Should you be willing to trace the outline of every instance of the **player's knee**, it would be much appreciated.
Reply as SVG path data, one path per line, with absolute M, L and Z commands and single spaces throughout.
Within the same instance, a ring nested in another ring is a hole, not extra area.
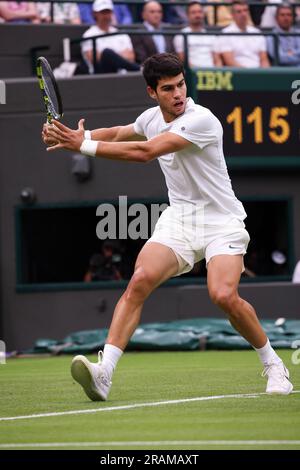
M 213 302 L 221 308 L 225 310 L 230 311 L 234 305 L 235 301 L 236 301 L 237 297 L 236 291 L 230 287 L 226 286 L 224 286 L 219 288 L 213 289 L 210 292 L 210 296 Z
M 142 267 L 138 267 L 135 271 L 131 279 L 126 291 L 126 295 L 127 299 L 136 300 L 141 300 L 145 299 L 149 295 L 153 288 L 154 284 L 154 280 L 152 275 Z

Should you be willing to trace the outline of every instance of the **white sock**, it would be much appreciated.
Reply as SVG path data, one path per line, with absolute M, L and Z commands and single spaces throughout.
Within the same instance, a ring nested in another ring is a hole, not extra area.
M 272 363 L 278 363 L 282 362 L 282 361 L 272 347 L 268 339 L 266 345 L 261 348 L 254 348 L 258 354 L 263 365 L 266 366 Z
M 107 369 L 109 374 L 112 375 L 117 364 L 119 360 L 123 353 L 123 351 L 119 348 L 113 345 L 109 344 L 105 344 L 103 352 L 103 356 L 101 364 Z

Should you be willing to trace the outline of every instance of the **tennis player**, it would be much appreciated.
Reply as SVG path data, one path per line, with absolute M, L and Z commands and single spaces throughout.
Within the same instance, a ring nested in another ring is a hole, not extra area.
M 222 148 L 222 125 L 210 110 L 195 103 L 188 97 L 182 64 L 174 54 L 155 54 L 144 62 L 143 71 L 148 93 L 159 104 L 142 113 L 133 124 L 89 131 L 84 129 L 84 120 L 80 119 L 77 130 L 73 130 L 56 121 L 53 128 L 45 126 L 42 133 L 44 142 L 51 145 L 47 150 L 68 149 L 94 157 L 125 161 L 147 163 L 157 158 L 164 174 L 169 195 L 170 205 L 160 216 L 153 234 L 141 250 L 137 258 L 134 273 L 125 291 L 116 305 L 103 353 L 99 353 L 99 363 L 93 363 L 83 356 L 77 356 L 73 359 L 71 369 L 72 376 L 83 388 L 90 400 L 106 400 L 111 387 L 113 372 L 130 338 L 139 324 L 143 303 L 154 289 L 171 277 L 190 271 L 195 262 L 205 258 L 207 265 L 207 284 L 210 297 L 227 315 L 232 325 L 256 350 L 264 367 L 263 376 L 267 376 L 267 394 L 288 394 L 294 389 L 289 379 L 289 372 L 271 345 L 259 322 L 254 308 L 239 296 L 238 287 L 241 274 L 244 269 L 243 258 L 250 240 L 243 221 L 247 217 L 243 206 L 234 194 L 228 174 Z

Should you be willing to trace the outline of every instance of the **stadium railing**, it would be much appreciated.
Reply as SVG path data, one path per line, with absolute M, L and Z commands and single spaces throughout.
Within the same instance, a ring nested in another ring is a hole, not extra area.
M 225 33 L 221 31 L 207 31 L 202 33 L 190 32 L 183 32 L 177 29 L 170 29 L 157 32 L 148 31 L 129 28 L 122 28 L 122 30 L 114 33 L 110 33 L 86 38 L 71 39 L 70 46 L 87 41 L 92 41 L 93 47 L 93 65 L 96 61 L 96 40 L 103 37 L 114 36 L 125 33 L 131 35 L 162 35 L 166 36 L 171 35 L 173 36 L 178 35 L 182 35 L 184 40 L 184 45 L 185 67 L 189 69 L 189 61 L 188 38 L 190 36 L 221 36 L 225 38 L 227 36 L 245 36 L 249 37 L 254 36 L 254 37 L 258 36 L 273 37 L 275 45 L 274 51 L 275 53 L 273 65 L 279 65 L 279 37 L 283 36 L 285 37 L 296 36 L 300 36 L 300 33 L 278 33 L 261 31 L 256 33 Z

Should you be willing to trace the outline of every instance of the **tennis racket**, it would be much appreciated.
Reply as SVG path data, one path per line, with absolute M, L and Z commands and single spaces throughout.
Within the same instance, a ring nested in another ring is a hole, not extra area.
M 36 64 L 36 72 L 39 84 L 46 110 L 47 114 L 47 121 L 50 125 L 53 119 L 59 120 L 63 115 L 63 109 L 61 97 L 58 86 L 50 65 L 46 58 L 42 57 L 38 57 Z

